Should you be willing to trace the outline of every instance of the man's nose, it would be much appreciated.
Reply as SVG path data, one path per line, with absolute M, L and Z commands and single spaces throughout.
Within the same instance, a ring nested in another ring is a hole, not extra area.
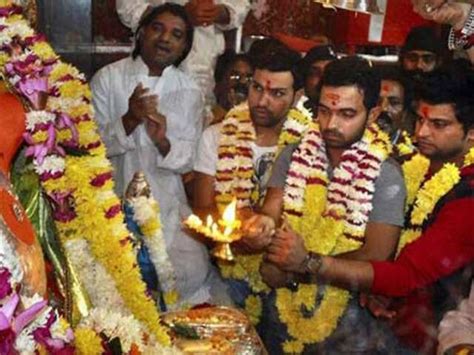
M 167 31 L 163 31 L 160 35 L 159 38 L 161 41 L 168 42 L 170 40 L 171 36 L 171 32 Z
M 420 138 L 421 138 L 429 136 L 430 132 L 430 129 L 427 122 L 423 121 L 418 121 L 416 125 L 416 136 Z
M 259 106 L 264 107 L 268 106 L 270 98 L 268 93 L 264 92 L 260 95 L 259 102 L 258 101 Z

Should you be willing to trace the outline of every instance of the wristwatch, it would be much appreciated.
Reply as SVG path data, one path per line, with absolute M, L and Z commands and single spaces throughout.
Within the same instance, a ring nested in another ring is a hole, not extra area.
M 301 270 L 303 270 L 304 274 L 311 275 L 317 275 L 322 265 L 322 259 L 321 255 L 318 254 L 313 252 L 309 252 L 305 258 L 302 264 Z

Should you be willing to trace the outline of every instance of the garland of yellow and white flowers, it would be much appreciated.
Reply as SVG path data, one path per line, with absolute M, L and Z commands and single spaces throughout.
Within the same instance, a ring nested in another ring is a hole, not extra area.
M 121 210 L 120 201 L 113 191 L 112 168 L 105 154 L 105 148 L 97 131 L 90 102 L 91 93 L 83 75 L 75 68 L 61 61 L 47 42 L 33 31 L 21 15 L 22 8 L 10 0 L 0 0 L 0 72 L 23 98 L 35 107 L 41 93 L 46 93 L 48 97 L 45 110 L 33 111 L 27 115 L 27 129 L 25 138 L 29 146 L 27 153 L 34 157 L 35 168 L 41 179 L 43 188 L 56 205 L 54 215 L 61 242 L 66 245 L 68 241 L 85 240 L 90 250 L 90 254 L 107 275 L 102 281 L 108 280 L 107 292 L 123 302 L 124 308 L 116 308 L 116 304 L 108 304 L 109 298 L 96 297 L 97 301 L 94 305 L 129 312 L 146 327 L 150 334 L 162 345 L 170 345 L 170 338 L 159 322 L 159 314 L 153 301 L 146 294 L 146 288 L 140 274 Z M 67 154 L 64 147 L 82 150 L 86 155 Z M 95 287 L 84 285 L 92 294 Z M 81 270 L 83 274 L 92 270 Z
M 140 196 L 127 199 L 127 201 L 133 209 L 133 217 L 144 237 L 143 240 L 150 254 L 150 258 L 158 275 L 158 278 L 163 291 L 163 295 L 165 303 L 171 310 L 177 302 L 178 296 L 176 281 L 176 275 L 174 269 L 166 251 L 166 244 L 162 232 L 160 220 L 159 205 L 153 197 Z
M 10 332 L 14 339 L 12 346 L 16 352 L 23 354 L 32 354 L 38 351 L 45 350 L 45 341 L 57 350 L 70 347 L 74 339 L 73 333 L 66 321 L 41 297 L 37 294 L 31 297 L 21 294 L 21 288 L 24 275 L 20 263 L 20 258 L 11 244 L 8 235 L 0 219 L 0 314 L 4 328 L 6 320 L 12 329 L 2 328 L 4 338 L 0 340 L 5 351 L 11 353 L 8 337 Z M 45 336 L 40 340 L 36 340 L 35 332 L 42 332 Z
M 284 192 L 284 213 L 292 227 L 304 240 L 306 249 L 323 255 L 334 255 L 358 249 L 363 245 L 365 229 L 372 207 L 372 199 L 375 187 L 375 182 L 380 173 L 381 165 L 390 154 L 391 148 L 389 137 L 374 124 L 367 128 L 363 138 L 344 152 L 340 162 L 334 171 L 334 176 L 330 179 L 327 172 L 329 164 L 324 143 L 317 123 L 314 123 L 307 132 L 302 142 L 293 154 Z M 350 298 L 350 292 L 326 285 L 321 303 L 316 307 L 318 285 L 305 285 L 301 284 L 296 292 L 283 288 L 277 289 L 276 304 L 280 319 L 287 327 L 288 333 L 293 340 L 286 341 L 283 345 L 284 353 L 301 353 L 305 344 L 319 343 L 332 334 L 345 310 Z M 309 317 L 302 314 L 302 309 L 310 310 L 314 314 Z
M 236 107 L 229 112 L 222 123 L 221 134 L 218 151 L 218 159 L 216 175 L 216 201 L 220 210 L 231 202 L 233 197 L 237 197 L 238 207 L 253 207 L 263 197 L 258 195 L 258 191 L 255 187 L 252 178 L 254 173 L 253 162 L 253 153 L 251 147 L 256 138 L 255 128 L 250 117 L 249 109 L 247 104 L 243 104 Z M 263 283 L 259 271 L 263 256 L 259 255 L 237 255 L 234 264 L 219 263 L 220 269 L 223 277 L 244 280 L 248 283 L 254 294 L 248 297 L 246 301 L 246 310 L 252 321 L 257 324 L 261 313 L 261 301 L 255 294 L 268 291 L 268 287 Z M 296 107 L 290 110 L 279 137 L 275 157 L 289 144 L 298 142 L 312 121 L 312 114 L 303 106 L 307 99 L 304 97 L 298 101 Z
M 103 334 L 109 339 L 119 338 L 122 351 L 124 354 L 133 353 L 134 348 L 143 354 L 158 354 L 162 355 L 169 354 L 177 354 L 181 352 L 177 349 L 172 347 L 165 348 L 153 343 L 146 341 L 146 332 L 141 324 L 132 316 L 124 316 L 116 312 L 110 311 L 104 309 L 96 308 L 85 318 L 81 321 L 75 331 L 75 333 L 80 335 L 81 340 L 75 342 L 77 350 L 80 354 L 103 354 L 103 349 L 99 334 Z M 85 338 L 91 339 L 86 342 L 80 342 Z
M 416 154 L 409 160 L 402 165 L 402 168 L 407 189 L 407 195 L 406 212 L 412 207 L 408 227 L 403 230 L 398 246 L 397 255 L 401 250 L 421 236 L 423 224 L 431 214 L 439 200 L 449 192 L 460 180 L 460 169 L 455 165 L 451 163 L 444 164 L 442 168 L 427 180 L 425 181 L 430 165 L 429 159 L 420 154 Z M 471 148 L 464 158 L 464 167 L 474 164 L 474 148 Z

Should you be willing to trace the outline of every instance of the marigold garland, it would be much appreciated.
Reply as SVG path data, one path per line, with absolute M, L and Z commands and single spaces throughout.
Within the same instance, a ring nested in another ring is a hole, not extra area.
M 102 340 L 96 332 L 91 329 L 87 328 L 78 328 L 75 332 L 75 341 L 76 351 L 78 355 L 99 355 L 103 353 Z
M 169 336 L 159 323 L 159 314 L 152 300 L 147 296 L 130 242 L 129 233 L 123 223 L 123 215 L 120 210 L 120 202 L 113 192 L 113 183 L 111 179 L 111 166 L 105 155 L 105 149 L 92 116 L 93 110 L 90 103 L 91 93 L 83 75 L 72 66 L 62 63 L 44 39 L 36 34 L 20 14 L 22 9 L 12 1 L 2 0 L 0 4 L 0 71 L 19 95 L 37 111 L 40 107 L 40 95 L 48 94 L 46 111 L 54 116 L 54 121 L 45 124 L 28 122 L 27 135 L 34 137 L 29 142 L 28 154 L 32 156 L 43 187 L 56 206 L 54 215 L 62 243 L 75 239 L 86 239 L 95 258 L 102 264 L 113 279 L 118 290 L 126 305 L 135 317 L 145 325 L 158 342 L 164 345 L 170 345 Z M 85 152 L 77 156 L 67 154 L 65 147 Z
M 216 202 L 220 210 L 233 200 L 233 196 L 237 197 L 239 207 L 253 207 L 261 198 L 252 180 L 254 172 L 252 159 L 253 155 L 250 144 L 256 140 L 255 129 L 252 122 L 247 104 L 242 104 L 231 110 L 226 116 L 222 124 L 221 135 L 218 151 L 218 161 L 216 175 Z M 268 292 L 268 288 L 261 278 L 259 271 L 262 260 L 261 254 L 255 255 L 237 255 L 234 264 L 218 263 L 223 277 L 247 281 L 253 293 Z M 307 99 L 303 98 L 297 104 L 296 108 L 291 109 L 284 124 L 278 140 L 276 157 L 283 148 L 290 144 L 298 142 L 312 121 L 312 114 L 303 106 Z M 245 303 L 250 307 L 245 307 L 253 322 L 260 318 L 261 306 L 259 298 L 255 295 Z
M 403 231 L 398 246 L 397 255 L 409 244 L 418 239 L 422 234 L 422 228 L 423 224 L 431 214 L 439 200 L 451 190 L 461 179 L 460 170 L 457 166 L 451 163 L 445 163 L 442 168 L 427 180 L 425 179 L 429 169 L 430 163 L 429 159 L 420 154 L 417 154 L 408 161 L 403 164 L 402 168 L 407 188 L 407 210 L 412 208 L 408 225 Z M 474 164 L 474 148 L 471 148 L 465 157 L 463 167 Z
M 320 133 L 318 123 L 314 123 L 307 132 L 302 142 L 293 154 L 284 193 L 284 213 L 293 229 L 303 237 L 307 249 L 324 255 L 334 255 L 360 248 L 364 241 L 365 229 L 372 206 L 372 198 L 375 188 L 375 181 L 379 175 L 381 166 L 391 152 L 390 138 L 375 125 L 368 127 L 363 138 L 343 153 L 340 164 L 335 168 L 333 178 L 329 179 L 327 173 L 328 161 L 324 144 Z M 277 289 L 276 304 L 280 319 L 287 326 L 287 330 L 292 339 L 283 343 L 283 349 L 286 353 L 290 352 L 301 353 L 305 344 L 319 343 L 332 334 L 350 299 L 350 292 L 331 286 L 326 286 L 319 307 L 315 305 L 318 292 L 318 285 L 307 285 L 301 284 L 296 292 L 283 288 Z M 302 315 L 302 308 L 312 312 L 313 316 Z

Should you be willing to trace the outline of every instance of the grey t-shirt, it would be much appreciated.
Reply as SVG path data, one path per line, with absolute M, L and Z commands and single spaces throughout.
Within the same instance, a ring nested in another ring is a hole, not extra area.
M 385 323 L 381 322 L 372 316 L 368 310 L 360 307 L 357 294 L 353 294 L 345 312 L 339 321 L 336 330 L 323 342 L 306 347 L 304 354 L 324 353 L 330 355 L 351 353 L 364 354 L 407 354 L 404 349 L 400 348 L 396 338 Z M 406 190 L 400 167 L 396 161 L 391 158 L 382 163 L 380 174 L 375 183 L 375 190 L 373 198 L 373 208 L 369 217 L 369 221 L 399 226 L 403 226 L 404 216 L 404 203 L 406 196 Z M 286 340 L 284 328 L 279 332 L 273 330 L 282 328 L 275 306 L 275 294 L 271 293 L 265 305 L 267 308 L 263 314 L 262 326 L 272 330 L 267 341 L 266 334 L 262 334 L 265 343 L 269 348 L 269 353 L 282 353 L 274 337 L 281 337 Z M 281 152 L 274 165 L 272 175 L 267 187 L 283 188 L 285 183 L 293 152 L 297 148 L 297 144 L 288 146 Z M 318 297 L 321 297 L 325 289 L 325 285 L 318 285 Z M 327 173 L 332 176 L 332 169 Z
M 404 206 L 406 195 L 406 190 L 401 170 L 399 164 L 393 159 L 390 158 L 382 163 L 380 174 L 375 183 L 375 191 L 373 197 L 373 207 L 369 217 L 369 221 L 393 225 L 403 227 L 404 223 Z M 292 156 L 298 145 L 294 143 L 284 148 L 278 157 L 274 165 L 272 175 L 268 184 L 268 187 L 280 188 L 284 187 Z M 327 173 L 332 176 L 332 169 Z

